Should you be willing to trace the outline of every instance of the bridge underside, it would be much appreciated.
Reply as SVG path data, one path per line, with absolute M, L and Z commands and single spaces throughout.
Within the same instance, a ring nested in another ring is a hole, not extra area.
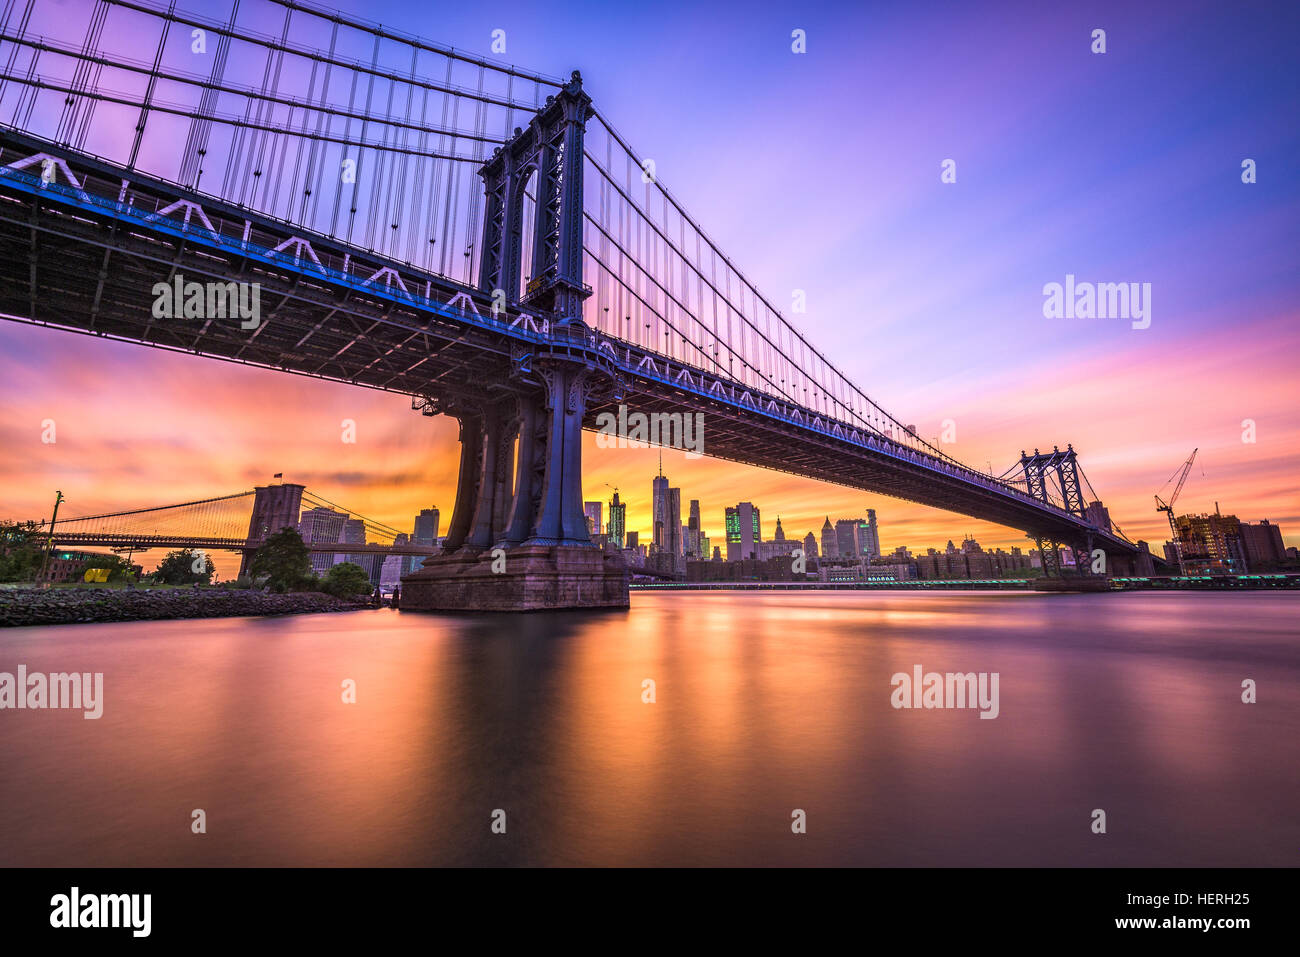
M 294 246 L 278 261 L 214 245 L 203 229 L 193 229 L 192 239 L 153 229 L 80 204 L 71 208 L 64 196 L 33 194 L 0 177 L 0 311 L 36 323 L 167 349 L 411 394 L 439 387 L 474 389 L 486 381 L 504 381 L 508 372 L 509 342 L 464 323 L 384 297 L 385 286 L 359 290 L 293 268 Z M 256 329 L 244 329 L 239 319 L 154 318 L 155 284 L 173 283 L 179 274 L 187 282 L 246 282 L 260 285 L 260 322 Z M 295 236 L 291 226 L 202 198 L 202 207 L 213 228 L 224 238 L 268 250 Z M 93 197 L 119 194 L 120 171 L 79 158 L 76 165 L 81 187 Z M 160 210 L 175 202 L 178 188 L 133 176 L 132 199 L 153 195 Z M 0 156 L 40 153 L 43 143 L 7 131 L 0 138 Z M 327 261 L 349 261 L 356 250 L 313 236 L 314 253 Z M 419 277 L 452 294 L 467 291 L 442 277 L 422 273 Z

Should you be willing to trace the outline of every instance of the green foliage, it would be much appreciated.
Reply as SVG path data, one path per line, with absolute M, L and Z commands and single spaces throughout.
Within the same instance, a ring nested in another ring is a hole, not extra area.
M 119 556 L 106 554 L 96 556 L 88 560 L 85 565 L 86 569 L 109 568 L 108 583 L 118 583 L 133 580 L 134 571 L 132 563 L 126 559 Z
M 319 586 L 320 590 L 336 597 L 345 598 L 370 592 L 372 587 L 367 572 L 360 566 L 351 562 L 342 562 L 331 567 Z
M 199 583 L 210 584 L 215 570 L 215 565 L 211 558 L 196 550 L 186 548 L 169 552 L 164 558 L 152 575 L 154 581 L 165 584 L 182 585 Z
M 36 580 L 42 563 L 44 542 L 37 525 L 33 522 L 16 523 L 0 522 L 0 581 L 16 582 Z
M 296 530 L 288 526 L 267 538 L 261 547 L 257 549 L 250 567 L 252 579 L 265 579 L 265 584 L 274 591 L 281 592 L 302 587 L 312 582 L 313 576 L 310 560 L 310 551 Z

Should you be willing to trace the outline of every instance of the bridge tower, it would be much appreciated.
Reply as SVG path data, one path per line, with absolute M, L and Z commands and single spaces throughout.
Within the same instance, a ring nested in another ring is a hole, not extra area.
M 583 147 L 585 124 L 591 113 L 591 98 L 583 91 L 580 73 L 574 70 L 569 83 L 547 101 L 525 128 L 516 128 L 513 135 L 480 170 L 486 194 L 479 287 L 490 296 L 502 289 L 508 300 L 533 311 L 554 315 L 563 323 L 581 321 L 583 303 L 592 291 L 583 284 Z M 532 173 L 537 172 L 537 207 L 533 237 L 523 237 L 523 201 Z M 522 299 L 518 295 L 526 239 L 530 258 L 530 281 Z
M 456 502 L 442 552 L 403 580 L 402 608 L 410 610 L 519 610 L 628 606 L 627 573 L 620 551 L 597 549 L 587 531 L 581 484 L 581 430 L 586 409 L 596 395 L 617 395 L 621 384 L 612 357 L 599 351 L 594 333 L 583 321 L 582 306 L 592 290 L 583 284 L 582 209 L 583 136 L 592 105 L 576 70 L 569 81 L 479 169 L 486 193 L 479 288 L 497 303 L 503 298 L 541 322 L 550 340 L 512 354 L 511 375 L 473 392 L 449 390 L 414 400 L 413 406 L 427 415 L 449 414 L 459 421 L 461 454 Z M 533 236 L 524 236 L 523 205 L 527 183 L 537 173 L 537 209 Z M 526 291 L 518 294 L 526 242 L 532 272 Z
M 286 527 L 297 528 L 300 520 L 301 502 L 305 486 L 291 483 L 283 483 L 278 485 L 256 486 L 254 490 L 254 500 L 247 539 L 250 546 L 261 543 L 269 536 Z M 240 577 L 246 574 L 254 553 L 254 549 L 247 548 L 242 551 Z
M 1068 513 L 1086 519 L 1086 509 L 1077 461 L 1077 454 L 1071 445 L 1067 445 L 1067 450 L 1063 452 L 1055 446 L 1051 453 L 1040 453 L 1037 448 L 1032 456 L 1023 451 L 1020 462 L 1027 490 L 1031 496 L 1049 505 L 1053 504 L 1049 492 L 1049 478 L 1054 475 L 1062 497 L 1062 506 Z M 1092 535 L 1088 535 L 1076 542 L 1065 543 L 1048 536 L 1035 535 L 1040 555 L 1044 577 L 1055 578 L 1062 576 L 1058 549 L 1062 545 L 1069 547 L 1074 555 L 1076 571 L 1082 576 L 1091 572 Z

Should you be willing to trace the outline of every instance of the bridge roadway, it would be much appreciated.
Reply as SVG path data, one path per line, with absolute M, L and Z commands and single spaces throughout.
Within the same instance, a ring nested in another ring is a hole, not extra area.
M 609 374 L 617 386 L 587 402 L 583 425 L 592 430 L 602 412 L 616 412 L 620 402 L 639 412 L 704 413 L 704 455 L 901 498 L 1000 524 L 1052 541 L 1104 548 L 1110 556 L 1135 556 L 1136 546 L 1066 511 L 937 453 L 790 401 L 773 390 L 594 331 L 584 325 L 555 325 L 526 313 L 527 301 L 494 316 L 486 293 L 294 226 L 6 128 L 0 128 L 0 313 L 18 321 L 374 388 L 435 400 L 460 395 L 507 394 L 529 376 L 531 360 L 540 350 L 587 358 Z M 188 281 L 260 283 L 263 316 L 257 329 L 241 329 L 238 319 L 155 319 L 153 286 L 180 274 Z

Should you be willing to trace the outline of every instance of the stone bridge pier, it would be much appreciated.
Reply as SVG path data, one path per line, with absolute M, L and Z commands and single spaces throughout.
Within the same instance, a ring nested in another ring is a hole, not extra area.
M 589 536 L 582 506 L 581 467 L 582 420 L 588 403 L 597 391 L 611 388 L 617 380 L 592 351 L 578 346 L 518 358 L 512 380 L 476 395 L 456 394 L 423 401 L 425 414 L 444 413 L 459 420 L 461 451 L 457 496 L 443 550 L 401 581 L 403 610 L 492 611 L 629 607 L 627 571 L 620 551 L 599 549 Z

